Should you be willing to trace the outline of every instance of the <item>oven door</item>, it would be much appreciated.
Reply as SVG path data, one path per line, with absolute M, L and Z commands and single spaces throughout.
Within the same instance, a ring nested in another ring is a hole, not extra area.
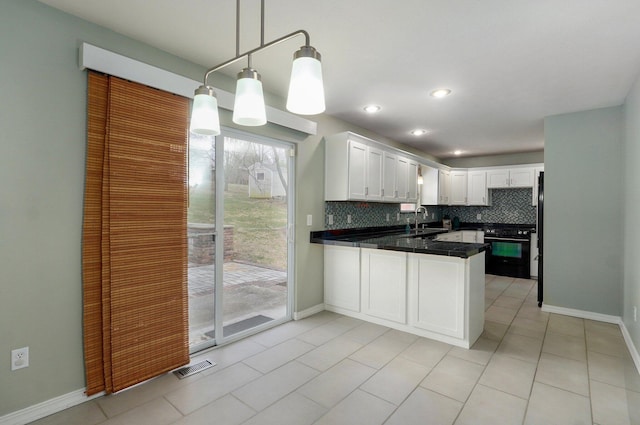
M 486 254 L 486 273 L 491 274 L 521 278 L 530 279 L 530 240 L 525 239 L 494 237 L 485 237 L 485 243 L 490 244 Z

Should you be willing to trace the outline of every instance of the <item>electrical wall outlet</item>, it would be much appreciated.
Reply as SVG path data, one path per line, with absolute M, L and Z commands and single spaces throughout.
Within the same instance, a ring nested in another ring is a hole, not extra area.
M 400 213 L 397 213 L 397 221 L 400 221 Z
M 431 216 L 432 219 L 435 219 L 435 213 L 432 213 Z
M 333 214 L 329 214 L 328 217 L 328 225 L 333 225 L 334 221 L 334 219 Z
M 312 226 L 312 215 L 310 214 L 308 215 L 307 216 L 307 226 Z
M 348 214 L 347 217 L 347 222 L 349 225 L 352 221 L 352 217 L 351 214 Z
M 482 217 L 481 213 L 478 213 L 476 217 L 479 221 Z
M 11 351 L 11 369 L 12 371 L 28 367 L 29 365 L 29 347 L 25 347 L 17 349 Z
M 389 222 L 390 220 L 390 215 L 388 212 L 386 215 L 386 221 Z

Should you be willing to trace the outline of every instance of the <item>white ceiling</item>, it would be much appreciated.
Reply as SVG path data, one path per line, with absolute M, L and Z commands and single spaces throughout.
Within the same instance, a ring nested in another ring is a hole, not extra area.
M 451 157 L 457 148 L 467 156 L 542 150 L 544 145 L 543 120 L 545 116 L 622 104 L 640 69 L 640 0 L 267 0 L 265 8 L 265 43 L 302 28 L 310 32 L 311 44 L 321 52 L 328 114 L 441 158 Z M 235 0 L 41 0 L 42 2 L 209 68 L 235 56 Z M 253 65 L 260 73 L 266 90 L 285 97 L 293 52 L 303 44 L 302 36 L 254 55 Z M 260 45 L 260 0 L 241 0 L 241 53 Z M 454 92 L 442 100 L 429 96 L 430 91 L 444 86 Z M 362 108 L 371 102 L 383 107 L 375 116 L 364 113 Z M 234 76 L 245 64 L 241 62 L 223 71 Z M 419 138 L 408 133 L 416 127 L 430 131 Z

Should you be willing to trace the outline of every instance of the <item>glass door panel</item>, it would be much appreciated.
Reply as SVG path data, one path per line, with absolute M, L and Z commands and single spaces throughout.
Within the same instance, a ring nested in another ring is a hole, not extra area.
M 224 244 L 222 314 L 223 338 L 263 325 L 287 318 L 289 314 L 289 295 L 288 278 L 290 242 L 288 238 L 290 207 L 289 186 L 290 161 L 288 147 L 234 136 L 224 138 L 224 156 L 223 160 L 224 180 L 224 236 L 218 233 L 218 237 L 224 237 Z
M 189 145 L 189 203 L 187 221 L 189 249 L 188 257 L 189 344 L 191 353 L 215 344 L 215 252 L 216 234 L 215 223 L 216 201 L 215 138 L 211 136 L 203 136 L 190 134 Z

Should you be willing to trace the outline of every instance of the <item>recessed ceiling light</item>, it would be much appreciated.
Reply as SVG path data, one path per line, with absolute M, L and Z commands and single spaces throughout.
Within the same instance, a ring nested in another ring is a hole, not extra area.
M 375 113 L 380 111 L 381 109 L 382 108 L 378 105 L 368 105 L 363 108 L 367 113 Z
M 438 89 L 431 92 L 430 95 L 437 98 L 442 98 L 447 96 L 451 94 L 451 90 L 449 89 Z
M 461 155 L 462 153 L 462 151 L 460 150 L 456 150 L 455 152 L 454 150 L 454 155 Z
M 414 129 L 409 133 L 415 136 L 419 136 L 423 135 L 427 133 L 427 131 L 423 129 Z

